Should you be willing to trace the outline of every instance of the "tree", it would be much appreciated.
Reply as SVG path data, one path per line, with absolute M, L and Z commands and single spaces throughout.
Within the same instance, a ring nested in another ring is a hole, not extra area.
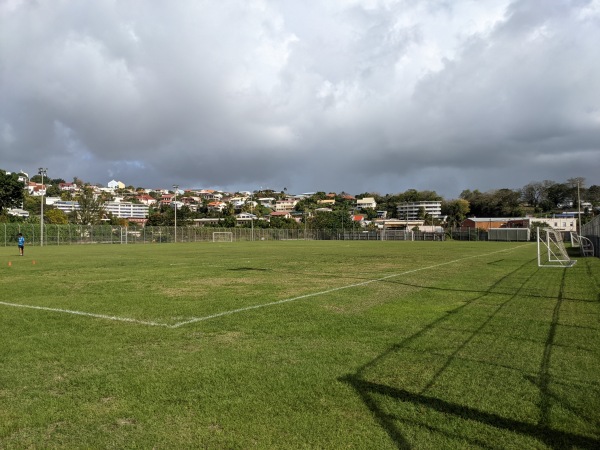
M 79 209 L 75 211 L 76 222 L 85 225 L 91 225 L 99 223 L 102 218 L 103 208 L 103 201 L 95 196 L 93 190 L 89 187 L 85 187 L 81 192 L 78 199 Z
M 491 200 L 493 201 L 495 215 L 502 217 L 514 217 L 522 215 L 522 211 L 520 205 L 520 199 L 521 195 L 520 191 L 504 188 L 493 192 Z
M 537 210 L 545 195 L 546 190 L 542 182 L 530 182 L 521 189 L 521 195 L 523 200 Z
M 596 185 L 592 185 L 587 189 L 586 194 L 584 198 L 595 206 L 596 206 L 600 205 L 600 186 Z
M 45 218 L 44 221 L 49 224 L 68 224 L 68 216 L 62 211 L 58 209 L 48 209 L 50 210 L 45 210 L 44 214 Z
M 0 213 L 5 209 L 18 206 L 22 203 L 24 186 L 22 182 L 18 180 L 18 174 L 14 173 L 9 175 L 4 171 L 0 169 Z
M 353 224 L 349 212 L 342 210 L 337 211 L 327 212 L 317 211 L 313 217 L 309 219 L 310 227 L 314 229 L 331 229 L 329 230 L 338 229 L 352 229 Z
M 468 201 L 464 199 L 457 199 L 450 201 L 442 201 L 441 210 L 443 216 L 444 214 L 447 218 L 447 225 L 452 228 L 460 225 L 466 217 L 466 216 L 470 211 L 470 206 Z
M 295 229 L 299 227 L 298 223 L 294 219 L 274 216 L 270 220 L 270 228 L 289 229 Z
M 546 193 L 546 199 L 542 206 L 542 208 L 546 211 L 557 208 L 559 204 L 563 204 L 565 201 L 570 199 L 571 189 L 566 184 L 558 183 L 554 183 L 547 188 Z

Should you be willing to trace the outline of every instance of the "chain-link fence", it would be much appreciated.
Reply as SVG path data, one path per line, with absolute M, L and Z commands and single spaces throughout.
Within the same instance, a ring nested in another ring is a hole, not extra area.
M 599 215 L 581 227 L 581 235 L 591 240 L 594 247 L 594 255 L 600 257 L 600 215 Z
M 139 228 L 104 225 L 87 226 L 70 224 L 66 225 L 46 224 L 43 229 L 43 245 L 100 244 L 128 244 L 151 243 L 192 242 L 212 242 L 214 233 L 228 233 L 233 241 L 309 240 L 419 240 L 440 241 L 445 239 L 444 233 L 436 233 L 390 230 L 382 230 L 362 231 L 339 229 L 328 230 L 298 229 L 228 228 L 189 227 L 147 227 Z M 0 245 L 9 246 L 17 244 L 17 236 L 20 232 L 25 238 L 27 245 L 40 245 L 42 233 L 40 225 L 12 223 L 0 224 Z

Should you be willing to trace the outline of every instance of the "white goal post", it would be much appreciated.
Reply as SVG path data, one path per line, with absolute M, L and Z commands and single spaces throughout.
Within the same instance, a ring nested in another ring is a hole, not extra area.
M 212 239 L 213 237 L 213 242 L 233 242 L 233 233 L 231 232 L 213 232 Z
M 570 258 L 565 247 L 561 233 L 551 228 L 537 228 L 538 267 L 571 267 L 578 261 L 570 259 Z

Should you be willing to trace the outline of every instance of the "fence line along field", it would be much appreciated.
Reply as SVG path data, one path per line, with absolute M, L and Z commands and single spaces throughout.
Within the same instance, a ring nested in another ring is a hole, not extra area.
M 488 242 L 316 241 L 258 241 L 148 245 L 85 245 L 26 247 L 22 258 L 15 247 L 0 248 L 0 448 L 566 448 L 599 448 L 600 440 L 600 259 L 582 257 L 573 268 L 538 268 L 535 244 Z

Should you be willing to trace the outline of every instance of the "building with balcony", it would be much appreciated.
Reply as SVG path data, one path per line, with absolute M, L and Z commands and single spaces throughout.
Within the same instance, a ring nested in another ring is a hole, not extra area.
M 417 220 L 423 217 L 423 213 L 432 218 L 438 219 L 442 219 L 443 217 L 441 213 L 441 201 L 419 201 L 417 202 L 407 202 L 399 204 L 397 208 L 399 218 L 409 220 Z

